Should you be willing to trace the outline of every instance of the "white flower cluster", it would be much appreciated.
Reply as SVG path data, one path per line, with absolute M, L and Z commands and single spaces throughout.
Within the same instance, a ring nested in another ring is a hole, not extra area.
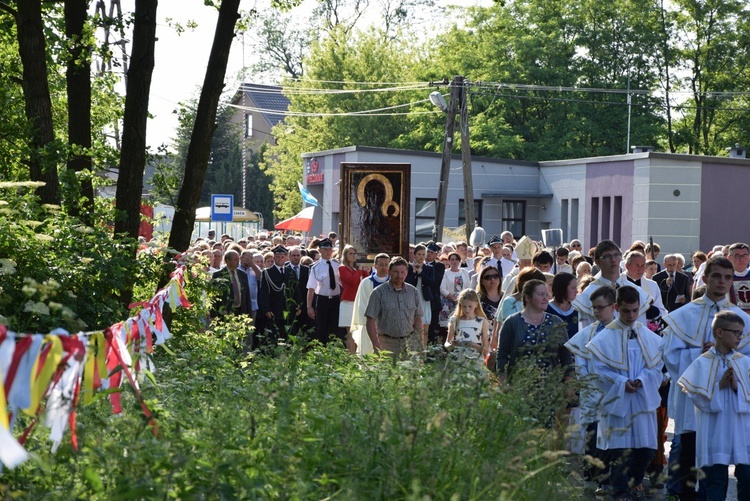
M 24 311 L 34 313 L 41 315 L 49 315 L 50 311 L 49 307 L 45 303 L 34 301 L 28 301 L 24 306 Z
M 0 259 L 0 275 L 10 275 L 16 273 L 16 263 L 9 259 Z

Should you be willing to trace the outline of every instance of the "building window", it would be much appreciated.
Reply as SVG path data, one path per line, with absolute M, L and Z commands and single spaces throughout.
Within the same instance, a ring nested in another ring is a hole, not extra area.
M 622 218 L 622 196 L 614 196 L 613 221 L 613 233 L 612 238 L 614 242 L 621 246 L 622 232 L 622 226 L 621 222 Z
M 474 212 L 475 226 L 482 226 L 482 200 L 474 200 Z M 458 226 L 464 225 L 466 223 L 465 216 L 465 209 L 464 200 L 460 198 L 458 205 Z
M 436 212 L 436 199 L 417 198 L 415 201 L 415 237 L 426 237 L 431 238 L 435 222 Z
M 611 227 L 611 197 L 602 197 L 601 200 L 602 213 L 601 218 L 601 239 L 611 239 L 611 235 L 610 231 Z
M 590 237 L 592 245 L 596 245 L 599 241 L 599 197 L 591 197 L 591 216 Z
M 569 229 L 569 199 L 561 199 L 561 227 L 563 234 L 563 240 L 567 242 L 569 239 L 570 232 Z
M 249 138 L 253 136 L 253 118 L 251 114 L 246 114 L 244 115 L 245 119 L 245 138 Z
M 579 199 L 575 198 L 576 199 L 571 199 L 570 208 L 570 231 L 569 238 L 570 240 L 578 238 L 578 229 L 579 207 Z
M 525 214 L 526 202 L 524 201 L 506 200 L 508 201 L 503 201 L 502 222 L 502 227 L 503 231 L 509 231 L 513 234 L 515 238 L 520 238 L 520 236 L 525 235 Z

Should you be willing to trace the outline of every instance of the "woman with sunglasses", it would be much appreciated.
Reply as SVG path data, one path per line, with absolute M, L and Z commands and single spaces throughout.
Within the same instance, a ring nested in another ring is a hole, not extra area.
M 496 319 L 496 314 L 503 296 L 501 288 L 502 281 L 500 273 L 497 268 L 490 266 L 486 266 L 481 269 L 476 290 L 479 298 L 481 307 L 489 322 L 489 333 L 493 333 Z M 488 368 L 494 369 L 495 359 L 495 350 L 497 343 L 496 341 L 493 348 L 491 348 L 487 361 Z

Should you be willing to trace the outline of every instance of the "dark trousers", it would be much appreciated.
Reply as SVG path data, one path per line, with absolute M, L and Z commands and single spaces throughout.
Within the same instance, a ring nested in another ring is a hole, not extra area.
M 702 468 L 706 476 L 704 481 L 706 495 L 705 497 L 706 501 L 725 501 L 728 487 L 728 465 L 718 464 L 709 466 L 706 466 Z M 737 479 L 737 499 L 741 501 L 746 500 L 750 500 L 750 465 L 744 465 L 740 464 L 735 466 L 735 476 Z
M 681 501 L 694 501 L 698 499 L 698 495 L 695 489 L 697 482 L 697 476 L 695 470 L 696 446 L 696 432 L 688 432 L 680 435 L 680 442 L 681 446 L 679 460 L 679 464 L 680 498 Z
M 440 308 L 432 308 L 431 313 L 431 321 L 429 326 L 428 335 L 428 344 L 432 345 L 439 343 L 440 333 L 439 318 Z
M 600 484 L 604 483 L 607 478 L 609 472 L 610 456 L 609 451 L 602 450 L 597 448 L 597 431 L 598 423 L 594 422 L 587 425 L 586 431 L 585 454 L 589 455 L 594 458 L 601 460 L 604 465 L 604 470 L 587 462 L 584 463 L 584 478 L 589 481 L 596 482 Z
M 346 339 L 345 334 L 345 330 L 338 326 L 340 302 L 340 296 L 329 297 L 327 296 L 316 296 L 316 306 L 315 310 L 316 320 L 316 336 L 317 340 L 324 344 L 329 342 L 331 333 L 345 343 Z
M 633 449 L 610 449 L 611 459 L 610 468 L 610 479 L 613 490 L 613 496 L 615 499 L 629 494 L 630 488 L 641 484 L 646 470 L 652 460 L 655 450 L 646 448 L 635 448 Z

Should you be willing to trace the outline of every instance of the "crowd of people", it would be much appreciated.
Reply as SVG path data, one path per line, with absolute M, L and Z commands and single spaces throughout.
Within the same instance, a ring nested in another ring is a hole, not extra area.
M 517 240 L 507 231 L 483 244 L 425 242 L 409 246 L 409 258 L 377 254 L 370 268 L 351 245 L 340 247 L 336 233 L 307 242 L 300 235 L 272 236 L 264 233 L 235 242 L 227 235 L 197 239 L 190 251 L 204 255 L 220 295 L 211 317 L 246 314 L 254 318 L 255 328 L 246 340 L 247 349 L 261 349 L 300 334 L 323 343 L 340 342 L 352 353 L 362 355 L 383 351 L 396 359 L 417 356 L 429 345 L 442 347 L 451 357 L 471 363 L 481 378 L 495 372 L 500 384 L 513 385 L 514 372 L 522 362 L 548 374 L 560 374 L 560 385 L 572 388 L 566 418 L 573 422 L 570 448 L 602 460 L 585 469 L 585 478 L 598 492 L 616 499 L 646 499 L 643 477 L 650 477 L 651 487 L 666 487 L 670 499 L 725 499 L 728 465 L 735 465 L 739 499 L 750 500 L 750 359 L 750 337 L 750 247 L 743 243 L 714 247 L 709 253 L 693 252 L 689 267 L 681 253 L 661 257 L 659 245 L 636 241 L 624 252 L 614 241 L 603 240 L 584 254 L 581 241 L 576 240 L 549 250 L 525 236 Z M 668 418 L 675 420 L 668 466 L 664 450 Z

